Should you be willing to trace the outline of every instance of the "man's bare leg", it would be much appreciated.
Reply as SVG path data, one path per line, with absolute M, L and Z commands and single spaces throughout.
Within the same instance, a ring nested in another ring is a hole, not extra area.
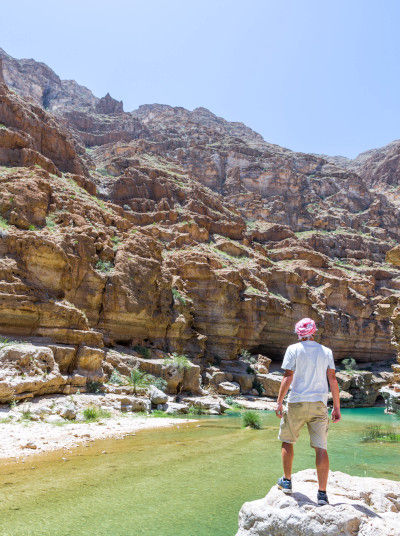
M 329 459 L 328 454 L 326 449 L 318 448 L 314 447 L 316 454 L 316 466 L 319 485 L 319 491 L 326 491 L 327 484 L 329 472 Z
M 294 454 L 293 444 L 285 442 L 283 442 L 282 445 L 282 451 L 281 449 L 282 457 L 282 461 L 283 465 L 284 475 L 285 478 L 291 480 L 292 466 Z

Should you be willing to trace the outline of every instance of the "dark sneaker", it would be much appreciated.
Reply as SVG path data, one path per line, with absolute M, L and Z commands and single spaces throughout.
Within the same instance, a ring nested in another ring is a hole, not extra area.
M 292 492 L 292 481 L 285 478 L 286 477 L 281 477 L 277 482 L 278 487 L 286 494 L 291 494 Z
M 319 507 L 320 506 L 326 505 L 330 503 L 329 502 L 327 494 L 325 491 L 322 491 L 318 490 L 317 499 Z

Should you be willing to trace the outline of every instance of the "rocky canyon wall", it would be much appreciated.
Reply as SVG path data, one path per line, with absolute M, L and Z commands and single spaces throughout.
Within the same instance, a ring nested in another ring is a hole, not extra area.
M 201 108 L 191 111 L 159 105 L 146 105 L 131 113 L 124 112 L 122 104 L 108 96 L 102 101 L 77 84 L 60 80 L 52 71 L 29 60 L 14 60 L 3 53 L 4 79 L 19 95 L 0 83 L 0 204 L 1 226 L 0 249 L 0 331 L 6 335 L 38 337 L 58 343 L 94 346 L 139 345 L 184 353 L 204 364 L 234 359 L 244 349 L 280 360 L 287 345 L 295 341 L 293 325 L 301 316 L 313 316 L 319 325 L 319 341 L 332 347 L 336 358 L 353 357 L 360 362 L 394 359 L 391 316 L 397 305 L 400 286 L 400 271 L 389 255 L 400 239 L 396 201 L 382 190 L 374 191 L 368 178 L 319 156 L 296 153 L 264 141 L 262 137 L 241 123 L 230 123 Z

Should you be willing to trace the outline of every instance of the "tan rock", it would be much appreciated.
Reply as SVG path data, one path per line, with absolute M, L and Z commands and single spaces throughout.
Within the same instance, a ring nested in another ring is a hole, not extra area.
M 240 386 L 238 383 L 232 382 L 225 382 L 227 381 L 219 383 L 217 388 L 218 392 L 219 393 L 223 395 L 235 396 L 239 394 L 240 392 Z
M 282 378 L 282 376 L 271 374 L 256 374 L 256 378 L 264 388 L 264 392 L 265 396 L 272 397 L 276 397 L 278 396 Z
M 322 535 L 365 536 L 374 534 L 381 536 L 395 536 L 398 532 L 398 507 L 393 505 L 398 503 L 400 499 L 398 482 L 382 479 L 352 476 L 339 472 L 329 472 L 329 496 L 330 504 L 320 507 L 316 504 L 317 482 L 315 470 L 307 469 L 294 474 L 292 478 L 295 491 L 291 496 L 283 494 L 275 485 L 269 492 L 265 498 L 244 504 L 239 514 L 239 529 L 236 536 L 318 536 Z
M 104 374 L 103 372 L 102 365 L 105 354 L 103 350 L 96 348 L 85 346 L 83 346 L 78 349 L 76 357 L 76 369 L 77 373 L 81 375 L 85 375 L 90 377 L 103 378 Z

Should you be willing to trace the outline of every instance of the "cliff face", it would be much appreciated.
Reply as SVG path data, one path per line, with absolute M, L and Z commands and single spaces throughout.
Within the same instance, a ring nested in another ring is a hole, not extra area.
M 122 104 L 109 97 L 99 100 L 77 83 L 61 81 L 48 67 L 30 60 L 14 60 L 2 52 L 5 82 L 17 92 L 43 106 L 34 105 L 1 86 L 0 105 L 0 211 L 3 230 L 0 244 L 2 271 L 0 330 L 5 333 L 46 337 L 64 344 L 115 345 L 140 345 L 178 351 L 209 362 L 235 359 L 242 348 L 281 359 L 284 348 L 293 341 L 293 325 L 301 316 L 312 316 L 319 324 L 320 341 L 332 347 L 337 358 L 352 357 L 361 362 L 393 358 L 390 317 L 396 304 L 400 286 L 400 268 L 385 262 L 385 255 L 398 243 L 400 231 L 395 202 L 383 191 L 371 190 L 371 181 L 322 157 L 297 153 L 265 142 L 262 137 L 241 123 L 230 123 L 202 108 L 192 111 L 160 105 L 146 105 L 131 113 L 123 112 Z M 50 87 L 48 101 L 43 102 L 45 87 Z

